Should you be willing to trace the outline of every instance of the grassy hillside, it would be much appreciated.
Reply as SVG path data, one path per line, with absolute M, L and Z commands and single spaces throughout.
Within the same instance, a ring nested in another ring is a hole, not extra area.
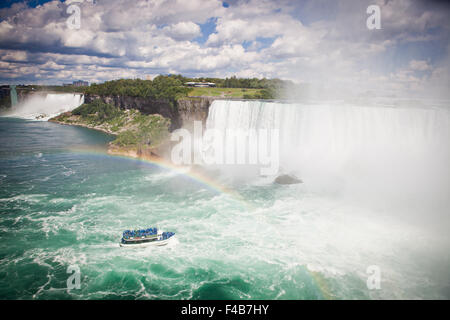
M 84 104 L 70 112 L 64 113 L 50 120 L 56 122 L 83 126 L 114 134 L 118 137 L 111 144 L 123 147 L 150 148 L 157 147 L 169 134 L 170 119 L 165 118 L 160 115 L 146 115 L 142 114 L 137 110 L 123 110 L 111 105 L 103 103 L 99 100 L 95 100 L 92 104 Z
M 234 88 L 224 88 L 202 87 L 194 87 L 192 91 L 187 96 L 209 96 L 213 97 L 234 98 L 245 98 L 243 97 L 250 98 L 255 97 L 261 94 L 264 89 L 256 89 Z

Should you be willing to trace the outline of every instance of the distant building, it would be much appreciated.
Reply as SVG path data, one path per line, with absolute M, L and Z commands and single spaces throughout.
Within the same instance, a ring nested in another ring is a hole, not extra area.
M 73 84 L 73 86 L 89 86 L 89 82 L 80 80 L 76 81 L 74 81 Z
M 216 84 L 211 82 L 186 82 L 185 85 L 191 87 L 216 87 Z
M 66 83 L 62 85 L 66 87 L 69 86 L 73 86 L 77 87 L 84 86 L 89 86 L 89 82 L 80 80 L 76 81 L 72 82 L 74 83 Z

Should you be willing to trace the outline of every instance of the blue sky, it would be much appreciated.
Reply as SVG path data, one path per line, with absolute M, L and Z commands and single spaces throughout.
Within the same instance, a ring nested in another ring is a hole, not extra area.
M 362 91 L 383 90 L 390 92 L 416 91 L 420 88 L 429 92 L 448 91 L 449 69 L 450 7 L 442 1 L 374 0 L 360 1 L 338 0 L 271 1 L 267 0 L 230 0 L 225 2 L 216 0 L 171 0 L 161 1 L 147 0 L 125 1 L 120 0 L 16 1 L 5 0 L 0 5 L 0 83 L 28 83 L 59 84 L 77 79 L 98 82 L 119 78 L 151 78 L 160 73 L 179 73 L 190 76 L 204 76 L 225 77 L 230 76 L 279 78 L 326 87 L 358 88 Z M 365 24 L 369 15 L 365 11 L 370 4 L 378 4 L 381 14 L 381 30 L 369 30 Z M 67 11 L 72 5 L 80 10 L 80 28 L 71 27 L 68 23 L 72 14 Z

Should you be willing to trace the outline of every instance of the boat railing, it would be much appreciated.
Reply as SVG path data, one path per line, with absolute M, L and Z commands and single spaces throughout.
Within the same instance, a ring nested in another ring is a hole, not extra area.
M 158 232 L 157 228 L 149 228 L 149 229 L 129 230 L 125 230 L 123 233 L 123 238 L 127 239 L 131 238 L 140 237 L 144 237 L 155 236 L 159 233 Z

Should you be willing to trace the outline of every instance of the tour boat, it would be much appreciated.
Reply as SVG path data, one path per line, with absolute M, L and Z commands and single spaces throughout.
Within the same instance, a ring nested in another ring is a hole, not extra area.
M 165 232 L 156 228 L 148 228 L 150 229 L 132 230 L 126 230 L 123 232 L 123 236 L 120 243 L 120 247 L 130 246 L 138 247 L 151 245 L 158 246 L 162 246 L 167 244 L 174 237 L 175 233 L 171 232 Z

